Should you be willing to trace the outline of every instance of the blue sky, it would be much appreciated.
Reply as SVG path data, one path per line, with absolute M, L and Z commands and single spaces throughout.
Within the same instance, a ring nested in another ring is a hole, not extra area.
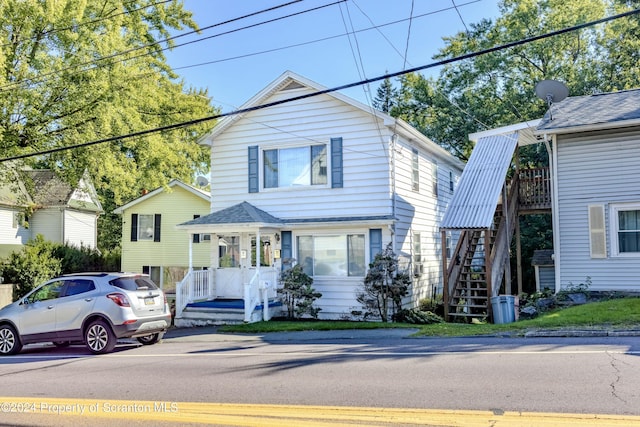
M 336 0 L 304 0 L 269 12 L 205 30 L 200 34 L 175 39 L 175 44 L 187 44 L 166 52 L 168 62 L 184 80 L 187 86 L 207 88 L 213 103 L 225 112 L 233 111 L 288 69 L 327 87 L 335 87 L 405 69 L 433 63 L 433 56 L 443 45 L 442 37 L 452 35 L 485 18 L 495 19 L 498 15 L 498 0 L 350 0 L 336 4 Z M 185 8 L 193 12 L 194 21 L 202 28 L 290 2 L 292 0 L 184 0 Z M 365 87 L 355 87 L 342 92 L 366 104 L 374 95 L 379 83 L 373 83 L 368 94 Z M 275 19 L 298 13 L 295 17 Z M 299 13 L 314 8 L 320 8 L 314 11 Z M 276 21 L 260 25 L 256 25 L 271 20 Z M 345 34 L 356 31 L 349 37 Z

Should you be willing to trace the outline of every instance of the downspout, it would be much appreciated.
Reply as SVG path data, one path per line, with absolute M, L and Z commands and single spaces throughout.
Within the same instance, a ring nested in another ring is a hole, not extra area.
M 392 249 L 393 253 L 396 253 L 395 227 L 396 215 L 396 177 L 395 154 L 395 150 L 398 136 L 395 132 L 391 138 L 390 142 L 391 150 L 391 173 L 392 195 L 392 218 L 393 224 L 390 228 L 391 235 Z
M 549 155 L 551 182 L 552 214 L 553 254 L 555 278 L 555 292 L 560 291 L 560 255 L 559 257 L 560 244 L 559 229 L 558 200 L 556 196 L 558 193 L 557 160 L 557 137 L 554 133 L 551 137 L 552 146 L 548 137 L 545 133 L 544 138 L 545 145 Z

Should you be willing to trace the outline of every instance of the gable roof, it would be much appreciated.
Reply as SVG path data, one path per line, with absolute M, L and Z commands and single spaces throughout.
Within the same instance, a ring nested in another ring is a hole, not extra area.
M 280 91 L 291 89 L 311 89 L 311 93 L 290 97 L 296 99 L 323 95 L 332 97 L 380 120 L 384 126 L 389 128 L 409 140 L 420 142 L 429 151 L 437 155 L 442 159 L 459 168 L 464 168 L 464 163 L 403 120 L 396 118 L 347 96 L 336 90 L 332 90 L 313 81 L 290 71 L 286 71 L 241 106 L 238 110 L 240 111 L 254 108 L 269 103 L 268 99 Z M 205 145 L 212 145 L 212 141 L 252 110 L 227 116 L 217 123 L 214 128 L 200 139 L 199 143 Z
M 30 204 L 35 204 L 40 208 L 61 207 L 99 213 L 103 212 L 102 207 L 94 188 L 86 171 L 75 187 L 60 178 L 51 169 L 27 169 L 19 171 L 11 171 L 14 177 L 12 182 L 3 184 L 0 193 L 0 203 L 15 206 L 24 206 Z
M 549 133 L 555 134 L 604 129 L 615 127 L 620 127 L 640 125 L 640 89 L 581 96 L 569 97 L 559 103 L 553 104 L 540 123 L 537 129 L 537 134 Z
M 122 214 L 127 209 L 150 198 L 162 193 L 165 191 L 165 187 L 163 186 L 155 189 L 139 197 L 124 205 L 114 209 L 113 213 Z M 210 202 L 210 194 L 204 191 L 187 184 L 177 179 L 173 179 L 166 185 L 170 188 L 177 186 L 201 198 L 205 201 Z

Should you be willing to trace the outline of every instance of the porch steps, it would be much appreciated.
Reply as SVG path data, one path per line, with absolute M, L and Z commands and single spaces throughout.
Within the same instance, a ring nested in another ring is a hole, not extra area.
M 175 326 L 181 327 L 215 325 L 238 324 L 244 323 L 244 300 L 217 299 L 210 301 L 201 301 L 188 304 L 182 313 L 181 317 L 174 320 Z M 272 300 L 269 303 L 270 317 L 275 317 L 280 315 L 282 305 L 280 301 Z M 263 316 L 263 304 L 259 304 L 254 310 L 251 316 L 251 322 L 257 322 L 262 320 Z

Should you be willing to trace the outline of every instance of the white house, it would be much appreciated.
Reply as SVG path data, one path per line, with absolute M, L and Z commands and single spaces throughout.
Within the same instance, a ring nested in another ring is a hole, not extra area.
M 321 308 L 320 318 L 342 318 L 361 308 L 356 301 L 356 292 L 361 288 L 368 265 L 379 252 L 390 243 L 401 259 L 403 268 L 410 269 L 414 281 L 405 306 L 415 306 L 420 299 L 431 295 L 442 283 L 441 243 L 438 226 L 463 167 L 463 163 L 403 121 L 390 116 L 336 92 L 316 93 L 327 89 L 293 72 L 285 72 L 240 108 L 246 112 L 224 118 L 200 142 L 211 147 L 211 214 L 177 226 L 191 234 L 207 233 L 212 235 L 212 268 L 207 272 L 194 272 L 182 282 L 184 304 L 201 299 L 244 299 L 245 321 L 256 320 L 253 309 L 258 303 L 259 288 L 268 288 L 263 294 L 273 296 L 279 272 L 293 263 L 301 263 L 314 280 L 313 287 L 323 295 L 315 304 Z M 190 307 L 183 311 L 178 303 L 178 324 L 189 315 Z
M 97 248 L 97 218 L 103 210 L 89 176 L 86 172 L 74 187 L 58 178 L 52 170 L 24 170 L 19 172 L 5 168 L 4 173 L 10 176 L 0 188 L 0 256 L 7 256 L 13 251 L 20 250 L 24 244 L 39 234 L 49 241 L 91 248 Z

